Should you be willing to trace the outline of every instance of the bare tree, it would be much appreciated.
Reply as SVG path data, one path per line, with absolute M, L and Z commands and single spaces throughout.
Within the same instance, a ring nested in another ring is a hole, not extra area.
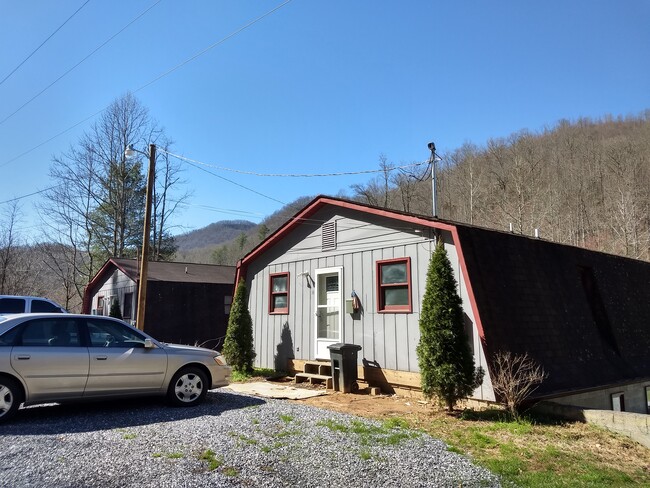
M 394 165 L 388 162 L 387 157 L 381 153 L 379 160 L 380 175 L 373 179 L 368 184 L 355 184 L 350 187 L 354 192 L 354 197 L 371 205 L 387 208 L 389 208 L 391 189 L 391 173 L 394 169 Z
M 517 355 L 507 351 L 497 353 L 494 359 L 492 377 L 492 385 L 497 398 L 501 398 L 507 410 L 517 419 L 522 405 L 547 376 L 542 367 L 526 354 Z
M 0 224 L 0 294 L 8 294 L 8 282 L 12 271 L 12 267 L 17 258 L 17 248 L 16 243 L 17 239 L 16 232 L 16 225 L 19 212 L 18 203 L 15 201 L 9 204 L 4 210 Z
M 176 249 L 169 224 L 170 219 L 187 200 L 191 194 L 187 191 L 172 196 L 172 192 L 185 184 L 181 177 L 182 169 L 178 163 L 168 154 L 172 141 L 163 138 L 163 142 L 157 145 L 163 150 L 156 153 L 156 173 L 153 197 L 152 232 L 152 255 L 154 260 L 167 260 L 174 256 Z
M 132 144 L 145 149 L 149 144 L 162 140 L 166 149 L 169 145 L 162 129 L 151 119 L 146 108 L 130 93 L 114 101 L 87 133 L 66 153 L 53 159 L 50 175 L 56 185 L 45 194 L 45 201 L 39 208 L 47 231 L 46 241 L 66 245 L 61 255 L 66 265 L 49 263 L 50 269 L 57 269 L 63 286 L 67 287 L 71 278 L 78 296 L 83 297 L 84 287 L 108 258 L 135 256 L 141 243 L 144 213 L 145 181 L 142 158 L 127 159 L 123 153 L 127 145 Z M 153 228 L 154 256 L 163 256 L 162 245 L 168 233 L 169 216 L 177 207 L 168 203 L 171 188 L 181 183 L 177 176 L 178 172 L 167 160 L 159 172 L 158 193 L 155 200 L 156 220 Z
M 3 207 L 0 213 L 0 294 L 25 295 L 42 294 L 43 289 L 41 282 L 42 271 L 39 260 L 35 258 L 34 247 L 29 245 L 23 240 L 17 227 L 20 223 L 21 213 L 18 203 L 14 201 Z

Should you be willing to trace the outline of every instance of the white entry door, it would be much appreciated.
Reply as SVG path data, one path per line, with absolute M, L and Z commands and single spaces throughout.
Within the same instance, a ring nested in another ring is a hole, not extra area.
M 316 340 L 315 351 L 316 359 L 330 359 L 330 352 L 327 346 L 336 343 L 341 342 L 342 334 L 342 313 L 341 309 L 343 292 L 342 287 L 342 267 L 318 269 L 315 272 L 316 276 L 315 281 L 316 308 L 315 315 Z

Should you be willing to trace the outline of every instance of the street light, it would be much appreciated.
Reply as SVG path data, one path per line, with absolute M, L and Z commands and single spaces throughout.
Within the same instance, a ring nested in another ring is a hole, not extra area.
M 155 144 L 149 144 L 149 155 L 143 152 L 135 149 L 131 143 L 126 148 L 124 154 L 126 158 L 130 158 L 134 156 L 138 153 L 149 157 L 149 163 L 146 192 L 145 211 L 143 236 L 139 275 L 138 294 L 138 301 L 136 319 L 136 327 L 144 331 L 147 285 L 148 261 L 152 202 L 153 186 L 155 174 L 155 160 L 156 148 Z
M 436 148 L 435 143 L 431 142 L 428 145 L 428 149 L 430 150 L 431 154 L 429 161 L 431 165 L 432 191 L 432 202 L 433 216 L 437 218 L 437 190 L 436 163 L 442 160 L 435 154 Z

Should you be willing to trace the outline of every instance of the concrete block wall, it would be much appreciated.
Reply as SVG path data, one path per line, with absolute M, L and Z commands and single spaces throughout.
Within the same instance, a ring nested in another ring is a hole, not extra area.
M 618 412 L 610 410 L 605 410 L 589 409 L 558 404 L 551 402 L 541 402 L 533 408 L 537 412 L 555 416 L 567 419 L 591 423 L 626 436 L 649 448 L 650 448 L 650 415 L 627 412 Z

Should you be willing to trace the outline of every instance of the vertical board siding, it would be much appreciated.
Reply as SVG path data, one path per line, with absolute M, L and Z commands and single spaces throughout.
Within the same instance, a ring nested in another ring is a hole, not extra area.
M 321 225 L 306 224 L 298 228 L 286 241 L 286 247 L 269 253 L 270 262 L 255 262 L 256 270 L 249 269 L 247 278 L 250 285 L 249 307 L 253 321 L 257 366 L 272 368 L 284 325 L 289 324 L 294 358 L 305 360 L 313 359 L 315 355 L 314 285 L 301 273 L 308 272 L 313 280 L 317 269 L 342 266 L 343 270 L 341 312 L 343 316 L 342 341 L 360 345 L 359 362 L 363 358 L 376 362 L 383 368 L 419 373 L 416 349 L 419 339 L 419 321 L 422 295 L 424 294 L 429 263 L 435 244 L 430 237 L 402 227 L 390 227 L 385 219 L 364 215 L 369 221 L 360 220 L 358 214 L 337 209 L 338 215 L 328 209 L 312 219 L 316 221 L 337 221 L 337 246 L 335 250 L 321 251 Z M 411 257 L 411 288 L 412 313 L 377 313 L 376 278 L 376 261 L 401 257 Z M 456 277 L 465 312 L 473 324 L 473 341 L 476 364 L 485 367 L 485 360 L 459 263 L 459 257 L 449 232 L 443 231 L 441 235 Z M 270 273 L 290 272 L 290 303 L 288 315 L 272 315 L 268 314 L 269 279 Z M 355 290 L 363 307 L 360 314 L 345 313 L 345 302 Z M 481 393 L 489 398 L 489 390 Z

